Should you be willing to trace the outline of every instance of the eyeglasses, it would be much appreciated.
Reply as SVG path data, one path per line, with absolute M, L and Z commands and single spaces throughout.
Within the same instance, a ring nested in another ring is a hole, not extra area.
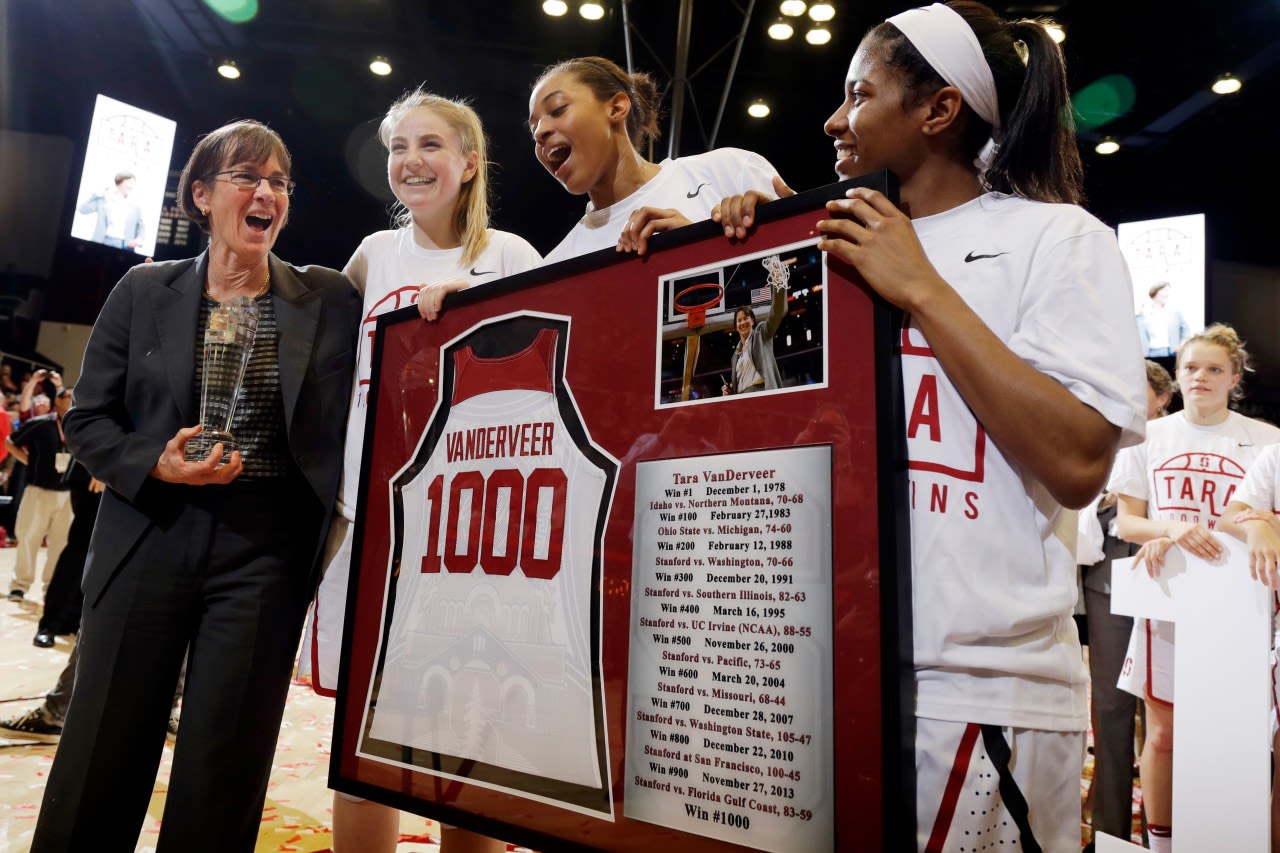
M 254 172 L 239 170 L 225 170 L 214 173 L 210 177 L 218 178 L 227 174 L 227 182 L 242 190 L 256 190 L 260 183 L 265 180 L 273 192 L 288 196 L 292 195 L 296 186 L 296 182 L 289 178 L 281 176 L 261 176 Z

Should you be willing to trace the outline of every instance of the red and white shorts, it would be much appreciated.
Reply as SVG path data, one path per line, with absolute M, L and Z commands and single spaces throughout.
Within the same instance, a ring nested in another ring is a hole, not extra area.
M 1125 661 L 1116 686 L 1146 701 L 1149 698 L 1167 706 L 1172 706 L 1174 695 L 1174 664 L 1175 624 L 1170 622 L 1135 618 Z M 1272 711 L 1271 716 L 1271 733 L 1273 741 L 1280 728 L 1280 636 L 1280 599 L 1273 595 L 1273 642 L 1271 650 Z
M 1173 705 L 1174 696 L 1174 660 L 1175 626 L 1172 622 L 1135 618 L 1124 663 L 1117 684 L 1119 688 L 1144 700 L 1150 698 L 1167 706 Z
M 1086 751 L 1085 733 L 1035 730 L 916 718 L 917 849 L 923 853 L 1012 849 L 1050 853 L 1079 853 L 1081 812 L 1080 779 Z

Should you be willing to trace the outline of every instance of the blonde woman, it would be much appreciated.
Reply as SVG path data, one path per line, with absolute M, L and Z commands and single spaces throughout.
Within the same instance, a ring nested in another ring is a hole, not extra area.
M 363 240 L 344 269 L 363 296 L 363 318 L 347 426 L 343 480 L 338 511 L 328 537 L 325 575 L 316 597 L 312 656 L 314 688 L 323 695 L 333 695 L 336 688 L 367 410 L 367 393 L 371 382 L 372 332 L 380 313 L 416 302 L 420 313 L 428 321 L 439 317 L 446 294 L 533 268 L 542 260 L 534 248 L 517 235 L 489 228 L 488 166 L 485 135 L 477 113 L 467 104 L 416 89 L 391 104 L 378 131 L 388 151 L 387 174 L 390 187 L 402 207 L 395 229 L 376 232 Z M 398 838 L 399 812 L 386 806 L 334 792 L 334 848 L 337 853 L 379 853 L 394 850 Z M 502 843 L 448 827 L 443 835 L 448 851 L 504 849 Z
M 1108 489 L 1118 495 L 1118 536 L 1140 546 L 1136 562 L 1154 576 L 1160 572 L 1167 551 L 1175 545 L 1203 559 L 1214 559 L 1223 551 L 1213 531 L 1250 465 L 1267 445 L 1280 441 L 1280 429 L 1230 410 L 1229 403 L 1242 397 L 1243 376 L 1250 368 L 1248 352 L 1234 329 L 1221 323 L 1187 339 L 1178 354 L 1176 376 L 1183 401 L 1183 410 L 1149 423 L 1146 442 L 1119 453 Z M 1145 701 L 1147 730 L 1140 761 L 1143 798 L 1152 850 L 1168 853 L 1172 846 L 1173 676 L 1174 624 L 1136 618 L 1119 686 Z

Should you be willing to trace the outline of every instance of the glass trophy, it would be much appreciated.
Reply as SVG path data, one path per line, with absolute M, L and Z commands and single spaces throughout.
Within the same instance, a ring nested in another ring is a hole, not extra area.
M 243 379 L 252 348 L 258 321 L 258 311 L 255 301 L 248 297 L 240 296 L 217 305 L 210 313 L 204 336 L 200 415 L 201 432 L 185 444 L 185 460 L 200 461 L 206 458 L 216 443 L 223 442 L 223 463 L 229 462 L 231 453 L 240 448 L 231 431 L 235 411 L 243 390 Z

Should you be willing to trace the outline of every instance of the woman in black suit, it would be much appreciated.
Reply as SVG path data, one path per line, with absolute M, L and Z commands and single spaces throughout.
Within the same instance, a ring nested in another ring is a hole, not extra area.
M 106 486 L 85 569 L 80 660 L 73 697 L 42 803 L 32 851 L 133 851 L 150 800 L 180 668 L 189 648 L 183 713 L 158 843 L 159 851 L 251 851 L 255 846 L 275 744 L 305 612 L 316 581 L 317 559 L 338 483 L 360 300 L 347 279 L 331 268 L 291 266 L 270 252 L 287 219 L 292 188 L 290 156 L 278 134 L 258 122 L 242 121 L 219 128 L 200 140 L 181 174 L 178 196 L 183 212 L 209 235 L 209 248 L 197 258 L 136 266 L 113 289 L 94 326 L 66 426 L 67 439 L 83 465 Z M 203 334 L 213 307 L 238 295 L 254 299 L 260 318 L 232 431 L 240 446 L 224 463 L 220 444 L 201 461 L 185 461 L 184 446 L 197 432 Z

